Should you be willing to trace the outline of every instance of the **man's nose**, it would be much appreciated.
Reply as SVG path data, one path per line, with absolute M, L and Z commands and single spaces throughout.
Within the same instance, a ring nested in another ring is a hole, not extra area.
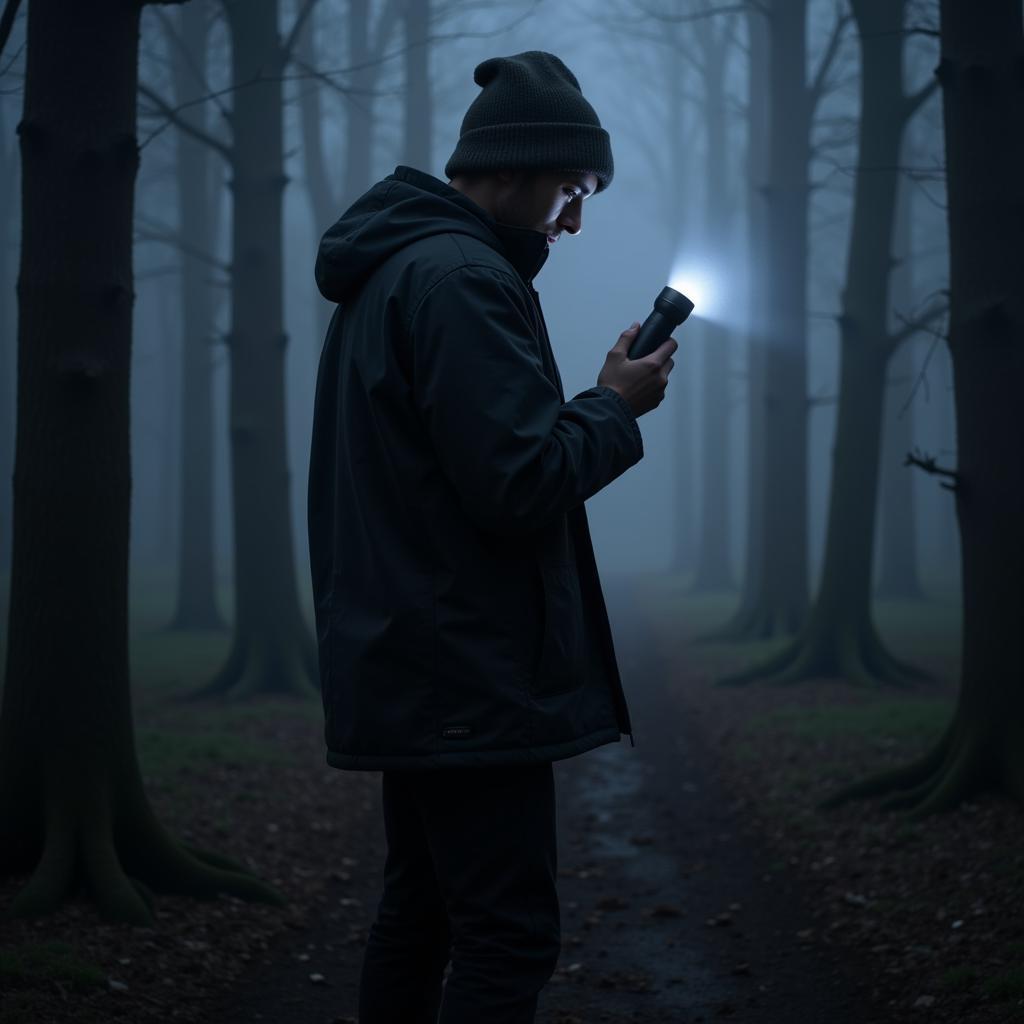
M 573 235 L 577 234 L 581 231 L 582 223 L 582 203 L 578 198 L 566 205 L 563 209 L 561 214 L 557 220 L 558 225 L 565 231 Z

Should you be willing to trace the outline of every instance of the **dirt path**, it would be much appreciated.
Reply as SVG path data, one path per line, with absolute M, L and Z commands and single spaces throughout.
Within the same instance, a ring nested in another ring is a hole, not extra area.
M 771 860 L 715 778 L 715 764 L 693 715 L 671 704 L 665 694 L 666 668 L 659 663 L 641 622 L 633 621 L 628 589 L 608 587 L 616 639 L 638 745 L 615 744 L 557 764 L 563 952 L 557 972 L 541 996 L 538 1024 L 735 1021 L 753 1024 L 881 1024 L 864 1003 L 867 974 L 827 944 L 806 945 L 810 919 L 786 867 Z M 266 1021 L 276 1024 L 355 1024 L 357 984 L 363 945 L 379 891 L 384 848 L 382 823 L 376 813 L 356 863 L 340 865 L 317 923 L 279 937 L 261 963 L 218 1006 L 211 1018 L 230 1024 Z

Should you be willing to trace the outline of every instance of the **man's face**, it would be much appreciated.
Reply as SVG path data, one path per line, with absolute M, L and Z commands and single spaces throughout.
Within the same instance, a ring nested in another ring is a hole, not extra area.
M 533 229 L 546 234 L 551 245 L 564 230 L 576 235 L 582 228 L 582 206 L 584 199 L 596 190 L 598 183 L 596 175 L 592 173 L 543 171 L 534 173 L 520 172 L 510 176 L 510 181 L 496 201 L 495 219 L 502 223 Z

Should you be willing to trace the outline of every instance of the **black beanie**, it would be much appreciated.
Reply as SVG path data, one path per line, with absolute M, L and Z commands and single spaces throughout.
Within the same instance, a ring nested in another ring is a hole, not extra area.
M 582 95 L 578 80 L 559 58 L 544 51 L 529 51 L 508 57 L 493 57 L 477 65 L 473 79 L 483 89 L 469 107 L 462 123 L 459 141 L 444 170 L 449 180 L 461 173 L 508 169 L 564 170 L 596 174 L 599 192 L 611 182 L 614 169 L 609 137 L 589 102 Z

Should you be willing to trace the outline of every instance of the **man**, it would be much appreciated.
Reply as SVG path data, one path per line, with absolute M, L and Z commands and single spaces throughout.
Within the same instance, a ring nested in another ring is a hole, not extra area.
M 315 269 L 321 292 L 338 305 L 323 348 L 317 381 L 309 483 L 309 536 L 329 763 L 342 769 L 381 770 L 387 854 L 383 892 L 365 953 L 360 988 L 359 1024 L 526 1024 L 534 1020 L 538 993 L 554 971 L 560 948 L 552 762 L 632 735 L 583 503 L 643 457 L 637 418 L 663 401 L 675 339 L 644 360 L 627 360 L 636 323 L 609 350 L 596 385 L 566 402 L 532 281 L 561 233 L 579 234 L 585 198 L 606 188 L 614 173 L 608 136 L 569 69 L 552 54 L 533 51 L 481 63 L 473 76 L 482 89 L 465 116 L 458 144 L 445 169 L 449 184 L 403 165 L 368 191 L 324 234 Z

